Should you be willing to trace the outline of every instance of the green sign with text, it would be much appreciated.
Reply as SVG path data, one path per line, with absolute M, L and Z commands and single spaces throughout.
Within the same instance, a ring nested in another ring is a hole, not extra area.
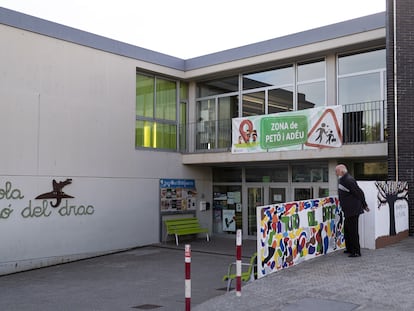
M 307 140 L 308 126 L 308 121 L 306 116 L 302 115 L 303 116 L 285 116 L 263 117 L 260 123 L 261 136 L 260 143 L 261 148 L 265 149 L 269 149 L 287 146 L 304 144 Z

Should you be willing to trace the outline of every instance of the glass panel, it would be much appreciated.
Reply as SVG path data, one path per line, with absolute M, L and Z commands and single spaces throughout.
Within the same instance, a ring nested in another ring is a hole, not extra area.
M 176 100 L 177 102 L 176 95 L 177 95 L 176 90 L 176 82 L 161 79 L 157 78 L 156 81 L 156 119 L 172 120 L 176 120 L 176 105 L 177 107 Z
M 325 81 L 316 82 L 298 85 L 298 109 L 301 110 L 305 109 L 318 107 L 325 106 Z
M 388 165 L 386 161 L 380 162 L 382 161 L 377 161 L 379 162 L 358 162 L 354 163 L 354 175 L 355 179 L 360 180 L 387 180 L 388 178 Z
M 303 164 L 301 165 L 292 165 L 292 182 L 328 182 L 328 168 L 327 164 Z
M 242 112 L 243 117 L 258 115 L 262 115 L 265 114 L 265 93 L 266 92 L 263 91 L 259 92 L 251 93 L 243 95 Z
M 339 78 L 339 87 L 338 91 L 339 97 L 339 104 L 342 105 L 375 101 L 382 100 L 380 72 L 362 75 L 352 76 L 341 78 Z
M 232 132 L 231 134 L 232 128 L 231 119 L 238 116 L 238 103 L 237 96 L 232 96 L 228 97 L 223 97 L 218 99 L 218 144 L 217 148 L 231 148 Z
M 154 78 L 139 74 L 137 74 L 136 77 L 136 115 L 141 116 L 153 118 L 154 116 Z
M 180 82 L 180 100 L 182 101 L 188 99 L 188 83 L 182 82 Z
M 338 74 L 341 75 L 360 72 L 372 70 L 385 69 L 386 67 L 386 49 L 380 50 L 346 56 L 339 57 L 338 62 Z
M 231 77 L 223 78 L 221 79 L 204 82 L 197 83 L 197 98 L 205 97 L 214 95 L 218 95 L 233 92 L 238 92 L 238 76 L 233 76 Z
M 294 201 L 298 201 L 312 199 L 312 194 L 311 196 L 312 191 L 311 188 L 295 188 L 294 191 Z
M 176 150 L 177 144 L 177 139 L 176 135 L 177 131 L 176 129 L 176 125 L 172 124 L 154 123 L 154 130 L 153 132 L 155 137 L 154 139 L 155 141 L 154 148 L 167 149 Z
M 253 89 L 258 88 L 272 86 L 293 85 L 293 67 L 285 67 L 287 68 L 282 68 L 268 71 L 250 74 L 243 75 L 243 90 Z
M 226 232 L 230 234 L 234 234 L 237 229 L 242 229 L 242 212 L 241 208 L 242 204 L 241 199 L 241 186 L 213 186 L 213 233 L 221 233 Z
M 185 102 L 181 102 L 180 105 L 179 134 L 179 139 L 180 151 L 185 151 L 188 149 L 186 148 L 187 142 L 187 103 Z
M 330 196 L 329 195 L 329 189 L 327 188 L 319 188 L 318 195 L 319 195 L 318 198 L 322 198 Z
M 215 99 L 213 98 L 214 99 L 210 99 L 197 102 L 198 106 L 198 120 L 199 122 L 208 121 L 214 121 L 216 118 Z
M 154 123 L 150 121 L 136 121 L 136 130 L 135 145 L 138 147 L 153 147 L 154 143 L 153 137 L 153 127 Z
M 169 149 L 176 150 L 176 125 L 158 123 L 150 121 L 144 121 L 136 120 L 136 134 L 135 145 L 139 147 L 157 148 L 164 149 Z
M 286 166 L 284 167 L 271 167 L 273 168 L 265 167 L 250 167 L 246 168 L 246 182 L 288 182 L 288 167 Z
M 226 182 L 242 182 L 242 170 L 241 168 L 227 167 L 216 167 L 218 168 L 213 168 L 213 182 L 221 182 L 219 183 Z
M 286 202 L 286 189 L 284 188 L 270 188 L 269 191 L 269 204 L 277 204 Z
M 216 116 L 216 110 L 215 99 L 207 99 L 209 100 L 198 101 L 198 113 L 197 134 L 196 149 L 201 150 L 207 150 L 215 147 L 215 138 Z
M 293 88 L 291 87 L 287 87 L 283 88 L 273 89 L 268 90 L 268 114 L 291 111 L 293 110 Z
M 256 214 L 256 208 L 259 206 L 263 206 L 263 188 L 259 187 L 255 188 L 248 188 L 248 235 L 256 235 L 257 231 Z
M 297 81 L 300 82 L 318 79 L 325 79 L 325 61 L 321 61 L 319 62 L 315 62 L 304 64 L 300 64 L 298 67 L 298 74 Z

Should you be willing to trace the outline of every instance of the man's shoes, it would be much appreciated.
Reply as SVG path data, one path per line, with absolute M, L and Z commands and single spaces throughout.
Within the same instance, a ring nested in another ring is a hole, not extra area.
M 352 258 L 356 257 L 360 257 L 362 255 L 359 253 L 353 253 L 351 254 L 347 257 L 352 257 Z
M 346 248 L 343 253 L 345 254 L 349 254 L 350 252 L 350 250 L 349 252 Z

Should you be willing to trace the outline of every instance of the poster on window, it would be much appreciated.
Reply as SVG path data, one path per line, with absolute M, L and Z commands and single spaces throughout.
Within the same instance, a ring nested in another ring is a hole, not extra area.
M 160 179 L 160 206 L 161 212 L 174 212 L 192 210 L 196 210 L 196 194 L 195 181 L 186 179 Z
M 336 148 L 342 146 L 342 106 L 328 106 L 296 111 L 239 118 L 232 119 L 232 153 L 270 152 L 272 151 L 295 150 L 322 148 Z
M 224 210 L 226 209 L 222 210 L 223 224 L 222 223 L 223 231 L 235 232 L 236 230 L 236 221 L 235 210 Z

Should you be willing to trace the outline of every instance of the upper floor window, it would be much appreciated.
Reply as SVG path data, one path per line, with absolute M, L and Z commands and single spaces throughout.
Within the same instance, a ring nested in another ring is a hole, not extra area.
M 297 104 L 298 110 L 313 108 L 326 105 L 325 94 L 325 61 L 317 61 L 313 62 L 298 64 L 297 69 Z
M 137 73 L 136 78 L 136 116 L 135 147 L 153 148 L 177 151 L 177 146 L 182 146 L 179 140 L 180 136 L 183 132 L 179 125 L 186 120 L 181 120 L 186 114 L 182 111 L 186 98 L 183 98 L 183 92 L 179 82 L 145 74 Z
M 385 137 L 385 133 L 387 125 L 386 114 L 386 60 L 385 49 L 376 50 L 354 54 L 340 55 L 337 62 L 338 70 L 337 82 L 338 88 L 338 104 L 343 106 L 343 141 L 346 143 L 355 143 L 371 141 L 383 141 Z
M 357 54 L 338 56 L 338 103 L 342 105 L 371 102 L 385 100 L 386 66 L 386 60 L 385 49 L 381 49 Z
M 197 83 L 197 98 L 199 98 L 217 95 L 235 92 L 239 91 L 238 90 L 238 76 L 229 76 L 231 77 L 226 77 L 220 79 Z
M 259 72 L 247 74 L 243 75 L 242 117 L 255 115 L 259 115 L 290 111 L 293 110 L 293 95 L 294 67 L 292 66 L 285 67 Z

